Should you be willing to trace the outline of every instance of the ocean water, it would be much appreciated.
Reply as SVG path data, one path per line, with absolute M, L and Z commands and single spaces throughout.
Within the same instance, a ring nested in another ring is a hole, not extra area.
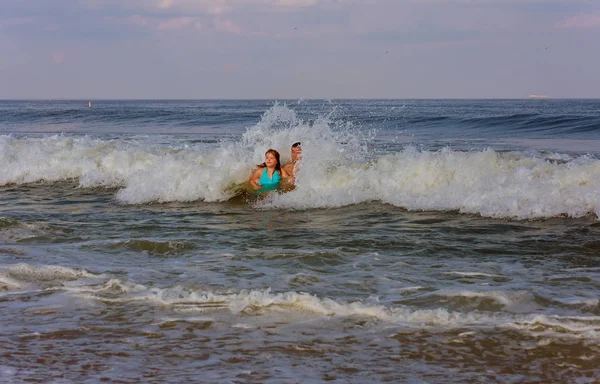
M 0 382 L 80 382 L 341 383 L 390 382 L 424 383 L 537 382 L 596 383 L 600 377 L 600 100 L 476 100 L 94 101 L 91 109 L 86 101 L 0 101 Z M 268 148 L 278 149 L 287 163 L 292 142 L 303 143 L 303 157 L 295 191 L 252 200 L 233 187 L 246 181 Z

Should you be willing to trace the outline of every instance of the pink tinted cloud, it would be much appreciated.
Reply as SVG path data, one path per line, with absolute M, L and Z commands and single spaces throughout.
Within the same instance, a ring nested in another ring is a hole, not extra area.
M 157 5 L 158 8 L 165 8 L 167 9 L 172 7 L 174 2 L 173 0 L 161 0 Z
M 216 19 L 215 22 L 215 26 L 217 30 L 229 33 L 236 34 L 240 34 L 242 31 L 240 27 L 232 21 L 228 20 Z
M 585 14 L 579 15 L 565 19 L 555 24 L 555 28 L 600 28 L 600 13 L 596 14 Z
M 319 0 L 275 0 L 272 5 L 283 7 L 308 7 L 312 6 L 317 5 L 318 1 Z
M 318 5 L 323 0 L 155 0 L 151 1 L 147 0 L 129 0 L 136 6 L 161 10 L 176 10 L 182 12 L 198 12 L 215 15 L 222 15 L 237 9 L 245 9 L 252 7 L 257 9 L 277 11 L 309 7 Z M 343 0 L 332 0 L 335 2 L 340 2 Z
M 230 10 L 231 6 L 228 4 L 232 1 L 224 0 L 159 0 L 156 4 L 157 9 L 169 9 L 171 10 L 176 9 L 181 11 L 202 12 L 217 15 L 222 14 Z M 242 1 L 247 2 L 247 0 Z
M 141 16 L 136 14 L 128 17 L 116 17 L 108 16 L 104 17 L 104 21 L 111 23 L 126 24 L 130 24 L 139 27 L 147 27 L 151 26 L 157 23 L 153 19 Z
M 157 27 L 158 30 L 176 30 L 180 29 L 185 28 L 193 24 L 195 20 L 189 17 L 180 17 L 168 19 L 159 23 Z
M 218 15 L 224 14 L 225 13 L 231 10 L 231 8 L 226 6 L 212 6 L 208 11 L 209 14 Z
M 52 62 L 55 64 L 62 64 L 65 60 L 65 56 L 64 52 L 60 51 L 58 51 L 54 53 L 52 57 Z
M 223 70 L 226 72 L 236 72 L 237 70 L 237 69 L 236 65 L 231 64 L 227 64 L 223 66 Z
M 139 15 L 133 15 L 128 18 L 128 22 L 137 26 L 143 27 L 147 26 L 151 23 L 150 19 L 143 17 Z
M 117 23 L 134 25 L 134 26 L 142 28 L 150 28 L 162 31 L 171 31 L 178 30 L 190 27 L 199 30 L 203 29 L 203 24 L 196 20 L 196 18 L 188 17 L 183 17 L 169 18 L 161 20 L 157 18 L 148 17 L 144 17 L 136 14 L 125 18 L 105 17 L 105 20 Z

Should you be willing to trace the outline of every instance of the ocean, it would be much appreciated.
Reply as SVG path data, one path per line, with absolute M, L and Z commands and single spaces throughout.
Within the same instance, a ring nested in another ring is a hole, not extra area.
M 111 100 L 78 100 L 0 101 L 0 382 L 89 383 L 99 382 L 312 383 L 324 382 L 479 383 L 598 383 L 600 377 L 600 100 L 525 99 L 521 100 Z M 302 141 L 303 154 L 294 191 L 255 198 L 238 192 L 269 148 L 279 150 L 284 164 L 290 160 L 290 144 Z

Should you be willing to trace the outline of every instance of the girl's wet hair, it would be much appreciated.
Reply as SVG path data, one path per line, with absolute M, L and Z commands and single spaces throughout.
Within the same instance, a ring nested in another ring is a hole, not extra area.
M 291 148 L 293 148 L 301 146 L 301 142 L 297 142 L 293 144 L 292 144 Z

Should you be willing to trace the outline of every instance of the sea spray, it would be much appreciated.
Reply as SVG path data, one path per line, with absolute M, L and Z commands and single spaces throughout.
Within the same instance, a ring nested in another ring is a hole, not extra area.
M 140 136 L 107 140 L 83 136 L 56 135 L 42 138 L 17 138 L 6 135 L 0 136 L 0 158 L 4 165 L 0 170 L 0 185 L 58 181 L 76 179 L 81 188 L 119 188 L 114 197 L 122 204 L 137 204 L 199 201 L 224 202 L 238 194 L 236 186 L 245 182 L 256 165 L 264 161 L 264 152 L 272 147 L 282 154 L 282 164 L 289 161 L 291 143 L 302 141 L 303 157 L 299 164 L 295 191 L 273 196 L 253 204 L 258 209 L 302 209 L 329 208 L 377 201 L 416 211 L 456 211 L 490 217 L 524 219 L 565 216 L 578 218 L 590 214 L 600 217 L 600 161 L 595 157 L 586 155 L 574 157 L 559 152 L 511 151 L 500 152 L 492 149 L 461 151 L 447 147 L 439 150 L 420 149 L 411 145 L 382 152 L 372 148 L 373 132 L 363 132 L 332 112 L 319 115 L 309 121 L 301 119 L 290 106 L 277 103 L 266 110 L 258 122 L 245 130 L 241 137 L 213 143 L 190 143 L 164 136 Z

